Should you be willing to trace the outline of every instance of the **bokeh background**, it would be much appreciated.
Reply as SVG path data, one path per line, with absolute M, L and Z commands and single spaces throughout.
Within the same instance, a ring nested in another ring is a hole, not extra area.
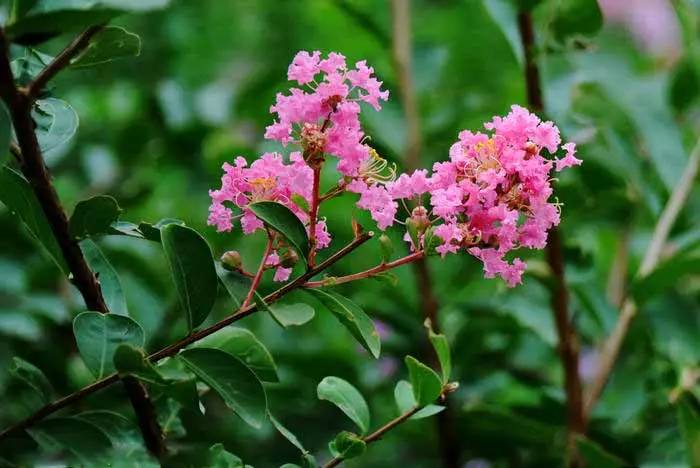
M 578 146 L 584 165 L 561 176 L 556 191 L 563 206 L 562 234 L 572 314 L 582 342 L 580 369 L 585 383 L 596 367 L 599 345 L 614 325 L 622 296 L 632 294 L 641 306 L 612 377 L 591 422 L 591 439 L 632 466 L 686 466 L 686 452 L 672 397 L 675 388 L 697 391 L 694 379 L 700 358 L 700 229 L 700 192 L 693 190 L 652 280 L 638 281 L 634 276 L 655 224 L 699 136 L 700 53 L 698 0 L 601 0 L 592 21 L 564 16 L 567 0 L 541 0 L 534 13 L 547 113 Z M 114 21 L 142 37 L 142 55 L 93 68 L 66 72 L 55 79 L 53 93 L 72 104 L 80 118 L 80 128 L 72 141 L 46 154 L 61 197 L 70 212 L 77 201 L 102 192 L 114 196 L 124 210 L 121 220 L 136 222 L 178 217 L 205 234 L 216 256 L 237 248 L 250 268 L 257 264 L 264 242 L 263 235 L 218 234 L 206 225 L 209 189 L 218 187 L 222 164 L 241 154 L 250 161 L 263 152 L 281 149 L 262 138 L 275 94 L 287 90 L 286 69 L 297 50 L 339 51 L 351 62 L 367 59 L 392 96 L 381 112 L 363 111 L 365 128 L 379 154 L 404 169 L 407 133 L 393 53 L 390 2 L 371 0 L 173 0 L 166 10 Z M 444 467 L 450 450 L 466 468 L 558 466 L 562 462 L 565 442 L 564 394 L 548 291 L 549 273 L 543 254 L 525 252 L 529 268 L 522 286 L 509 291 L 500 280 L 484 280 L 479 262 L 465 255 L 429 259 L 430 286 L 437 300 L 440 326 L 449 337 L 459 389 L 450 399 L 450 427 L 437 417 L 404 424 L 347 467 Z M 322 460 L 328 459 L 327 441 L 350 424 L 334 406 L 316 399 L 316 385 L 326 375 L 338 375 L 355 384 L 369 400 L 374 427 L 398 414 L 393 401 L 394 382 L 406 376 L 403 355 L 425 356 L 426 344 L 415 269 L 397 269 L 397 285 L 368 279 L 341 289 L 378 321 L 383 337 L 382 358 L 372 360 L 337 322 L 321 313 L 306 326 L 283 330 L 263 314 L 240 323 L 255 332 L 276 358 L 282 383 L 268 387 L 271 410 Z M 412 69 L 423 143 L 419 158 L 424 168 L 445 157 L 459 130 L 477 128 L 515 103 L 526 105 L 522 61 L 513 3 L 507 0 L 413 0 L 412 5 Z M 21 356 L 46 372 L 60 396 L 92 381 L 74 346 L 70 320 L 82 310 L 81 300 L 13 215 L 0 205 L 0 369 L 7 368 L 13 356 Z M 131 314 L 144 326 L 151 351 L 183 335 L 185 326 L 160 247 L 124 237 L 108 236 L 99 241 L 121 278 Z M 228 450 L 258 468 L 298 460 L 298 452 L 269 425 L 258 431 L 250 430 L 211 392 L 203 398 L 206 415 L 185 408 L 171 413 L 166 435 L 175 448 L 222 442 Z M 337 248 L 351 239 L 350 213 L 369 229 L 375 228 L 350 195 L 322 207 Z M 0 420 L 3 426 L 27 414 L 34 403 L 5 372 L 0 371 Z M 337 276 L 373 266 L 380 257 L 377 243 L 370 243 L 332 269 Z M 73 408 L 125 407 L 122 391 L 114 387 L 78 404 Z M 234 305 L 222 294 L 210 321 L 223 317 Z M 27 464 L 48 463 L 27 440 Z M 69 38 L 63 36 L 42 46 L 42 52 L 56 53 Z M 334 183 L 338 176 L 327 170 L 325 184 Z M 401 252 L 401 232 L 390 233 Z

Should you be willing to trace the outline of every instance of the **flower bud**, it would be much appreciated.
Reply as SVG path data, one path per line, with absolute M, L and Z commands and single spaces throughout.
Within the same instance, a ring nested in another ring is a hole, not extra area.
M 290 268 L 294 266 L 299 261 L 299 257 L 297 253 L 292 249 L 287 249 L 280 259 L 280 266 L 286 268 Z
M 411 219 L 415 225 L 416 228 L 419 233 L 423 233 L 428 226 L 430 226 L 430 221 L 428 216 L 428 212 L 426 208 L 422 206 L 416 206 L 412 211 L 410 220 Z
M 231 271 L 235 271 L 241 268 L 242 264 L 242 259 L 240 253 L 234 250 L 232 251 L 228 251 L 223 254 L 220 259 L 223 267 L 227 270 Z
M 382 261 L 386 263 L 390 260 L 394 252 L 394 248 L 393 244 L 391 240 L 386 234 L 382 234 L 379 238 L 380 248 L 382 256 Z

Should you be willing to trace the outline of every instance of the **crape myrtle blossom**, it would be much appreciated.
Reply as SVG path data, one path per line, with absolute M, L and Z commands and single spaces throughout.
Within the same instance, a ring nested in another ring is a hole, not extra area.
M 364 60 L 349 69 L 342 54 L 331 53 L 325 58 L 318 52 L 301 52 L 296 55 L 288 70 L 288 78 L 304 88 L 291 88 L 288 94 L 278 94 L 271 111 L 277 119 L 266 130 L 265 137 L 293 147 L 287 162 L 279 153 L 265 153 L 249 166 L 241 156 L 231 165 L 225 163 L 221 189 L 210 191 L 212 202 L 208 222 L 220 231 L 230 231 L 236 219 L 240 219 L 243 232 L 249 234 L 265 226 L 246 206 L 262 200 L 278 202 L 290 209 L 308 229 L 315 227 L 311 245 L 320 248 L 328 246 L 331 240 L 325 221 L 315 217 L 320 203 L 347 191 L 359 195 L 357 207 L 368 211 L 381 231 L 399 223 L 406 227 L 405 239 L 414 253 L 408 257 L 415 258 L 434 252 L 443 255 L 465 251 L 481 261 L 486 278 L 501 276 L 510 287 L 520 284 L 526 265 L 520 258 L 513 258 L 511 252 L 519 248 L 542 249 L 546 243 L 548 230 L 560 222 L 559 202 L 552 201 L 551 172 L 582 164 L 574 143 L 562 144 L 558 128 L 551 122 L 543 121 L 523 107 L 514 105 L 505 117 L 496 117 L 484 124 L 485 132 L 462 131 L 449 150 L 449 159 L 435 163 L 430 171 L 422 169 L 400 175 L 367 144 L 359 119 L 362 101 L 379 111 L 379 102 L 389 97 Z M 275 269 L 275 281 L 286 281 L 291 273 L 290 250 L 279 235 L 264 263 L 264 269 Z M 338 157 L 337 169 L 342 178 L 330 191 L 320 193 L 319 174 L 328 155 Z
M 359 119 L 361 109 L 360 102 L 365 102 L 377 110 L 381 109 L 379 102 L 388 100 L 388 91 L 381 90 L 381 83 L 373 76 L 374 70 L 363 61 L 357 62 L 354 68 L 348 68 L 344 55 L 333 52 L 323 59 L 319 51 L 311 53 L 302 50 L 295 57 L 288 70 L 289 81 L 295 81 L 305 89 L 291 88 L 288 94 L 277 93 L 276 102 L 269 110 L 276 116 L 275 122 L 266 128 L 265 138 L 278 141 L 284 144 L 295 143 L 303 147 L 306 157 L 327 154 L 339 158 L 338 171 L 347 176 L 355 176 L 363 161 L 369 157 L 370 147 L 363 142 L 365 138 Z

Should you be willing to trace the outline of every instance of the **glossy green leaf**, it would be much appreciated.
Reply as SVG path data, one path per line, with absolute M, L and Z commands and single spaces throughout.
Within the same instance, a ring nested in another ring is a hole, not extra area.
M 700 413 L 697 408 L 697 402 L 692 396 L 684 393 L 677 404 L 677 417 L 680 428 L 686 447 L 686 455 L 689 466 L 698 466 L 700 463 Z
M 676 110 L 681 111 L 685 111 L 697 98 L 700 94 L 700 74 L 697 67 L 693 61 L 686 58 L 680 61 L 676 66 L 672 76 L 670 89 L 669 91 L 671 103 Z
M 218 261 L 216 264 L 216 271 L 220 281 L 235 303 L 236 307 L 240 307 L 250 287 L 251 283 L 251 279 L 242 275 L 242 274 L 224 269 Z
M 11 23 L 7 25 L 8 34 L 14 41 L 25 44 L 35 44 L 46 40 L 58 34 L 78 31 L 89 26 L 103 23 L 121 14 L 133 12 L 141 12 L 166 7 L 170 0 L 36 0 L 31 8 L 23 8 L 23 14 L 17 15 Z
M 181 305 L 186 317 L 188 330 L 192 331 L 206 319 L 213 306 L 216 299 L 218 280 L 211 251 L 206 241 L 197 232 L 190 228 L 175 224 L 169 224 L 162 229 L 162 244 L 180 300 Z
M 165 384 L 167 381 L 147 358 L 146 354 L 143 350 L 128 344 L 121 344 L 115 349 L 113 360 L 114 367 L 120 375 L 133 376 L 143 381 L 155 384 Z
M 425 406 L 434 403 L 441 393 L 442 389 L 442 382 L 439 376 L 431 369 L 411 356 L 406 356 L 405 361 L 409 371 L 410 380 L 416 402 L 421 406 Z
M 400 414 L 404 414 L 415 409 L 418 405 L 414 395 L 412 386 L 408 381 L 400 380 L 395 387 L 394 394 L 395 401 Z M 438 405 L 430 404 L 422 408 L 409 418 L 413 420 L 429 417 L 443 411 L 446 407 Z
M 595 442 L 582 436 L 578 436 L 576 439 L 576 445 L 581 456 L 588 466 L 599 468 L 623 468 L 621 467 L 631 466 L 618 457 L 608 452 Z
M 139 55 L 141 50 L 141 40 L 139 36 L 121 27 L 115 26 L 108 26 L 98 33 L 93 39 L 87 48 L 71 62 L 71 67 L 87 67 L 101 64 L 120 59 Z
M 18 357 L 14 357 L 8 369 L 9 374 L 22 381 L 29 386 L 32 390 L 38 394 L 44 403 L 50 402 L 54 392 L 51 384 L 42 371 L 32 364 Z
M 242 363 L 239 359 L 224 351 L 216 349 L 196 348 L 183 351 L 177 357 L 196 375 L 220 395 L 226 404 L 248 424 L 259 429 L 267 416 L 267 399 L 264 388 L 252 370 Z
M 85 237 L 108 233 L 112 224 L 116 222 L 122 210 L 120 208 L 116 200 L 112 197 L 104 195 L 99 195 L 77 203 L 69 222 L 69 230 L 72 237 L 79 238 L 85 238 Z
M 306 230 L 303 224 L 296 215 L 283 205 L 275 202 L 265 201 L 251 204 L 247 207 L 267 225 L 284 236 L 297 251 L 302 259 L 306 262 L 309 252 L 309 242 Z
M 270 414 L 269 416 L 270 420 L 277 431 L 286 439 L 293 445 L 297 448 L 304 454 L 308 452 L 301 443 L 295 435 Z
M 484 0 L 484 5 L 493 20 L 500 29 L 511 47 L 512 52 L 519 64 L 524 64 L 524 54 L 517 22 L 517 16 L 518 12 L 516 6 L 512 0 Z
M 165 218 L 160 220 L 154 224 L 143 222 L 139 223 L 138 228 L 139 231 L 145 239 L 150 240 L 156 242 L 161 242 L 161 232 L 163 228 L 171 224 L 176 225 L 184 226 L 185 224 L 182 220 L 171 218 Z
M 42 245 L 66 275 L 69 271 L 61 251 L 43 211 L 28 182 L 22 175 L 5 166 L 0 169 L 0 200 L 7 208 L 21 219 L 34 239 Z
M 451 357 L 449 344 L 444 334 L 436 334 L 433 330 L 429 320 L 426 320 L 425 325 L 427 329 L 430 341 L 437 355 L 441 368 L 442 382 L 444 384 L 448 382 L 451 374 Z
M 198 347 L 219 349 L 228 353 L 236 357 L 251 369 L 261 381 L 268 382 L 278 382 L 277 370 L 273 357 L 264 345 L 257 338 L 253 333 L 245 329 L 236 327 L 227 327 L 199 341 L 196 345 Z
M 107 455 L 108 451 L 113 447 L 109 438 L 93 424 L 74 417 L 57 417 L 43 420 L 27 429 L 31 437 L 45 450 L 49 452 L 67 451 L 73 454 L 83 463 L 91 465 L 98 463 L 98 460 Z
M 357 435 L 347 431 L 343 431 L 336 436 L 329 444 L 329 449 L 332 455 L 337 458 L 346 459 L 355 458 L 362 455 L 366 450 L 366 443 Z
M 266 308 L 272 317 L 279 325 L 283 327 L 304 325 L 313 319 L 315 315 L 315 311 L 310 305 L 303 303 L 274 303 L 266 307 Z
M 77 414 L 75 418 L 89 423 L 95 426 L 107 436 L 114 447 L 118 449 L 135 450 L 140 449 L 143 443 L 140 432 L 136 424 L 120 414 L 106 410 L 92 410 Z
M 114 371 L 113 356 L 119 345 L 127 343 L 137 347 L 143 347 L 145 339 L 143 330 L 135 321 L 128 317 L 114 314 L 103 314 L 96 312 L 83 312 L 76 317 L 73 322 L 73 330 L 80 353 L 86 365 L 96 378 L 102 378 Z
M 244 468 L 243 461 L 235 455 L 225 450 L 223 444 L 218 443 L 211 446 L 208 451 L 207 456 L 208 460 L 206 464 L 207 467 L 218 468 Z
M 43 99 L 38 99 L 35 104 L 32 113 L 33 118 L 36 123 L 36 134 L 41 150 L 46 152 L 59 147 L 68 142 L 76 133 L 79 123 L 79 119 L 77 114 L 73 108 L 66 102 L 62 100 L 50 97 Z
M 557 6 L 556 13 L 551 24 L 552 31 L 557 39 L 562 40 L 573 35 L 591 35 L 597 32 L 601 27 L 603 23 L 603 16 L 597 1 L 595 0 L 562 0 Z
M 375 328 L 374 324 L 367 314 L 357 305 L 349 299 L 330 291 L 322 289 L 309 289 L 308 292 L 314 295 L 350 332 L 371 355 L 378 359 L 380 354 L 381 346 L 379 335 Z
M 109 308 L 110 312 L 121 315 L 128 315 L 128 309 L 121 282 L 117 273 L 99 248 L 91 239 L 86 239 L 80 242 L 80 247 L 90 268 L 96 273 L 105 302 Z
M 330 376 L 324 378 L 319 384 L 317 388 L 317 395 L 320 400 L 326 400 L 334 404 L 350 418 L 358 427 L 362 433 L 366 433 L 370 425 L 370 418 L 369 409 L 364 398 L 356 388 L 346 381 L 338 377 Z

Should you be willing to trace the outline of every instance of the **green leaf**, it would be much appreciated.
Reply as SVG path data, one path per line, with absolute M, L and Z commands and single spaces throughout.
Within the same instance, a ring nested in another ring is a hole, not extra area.
M 44 419 L 27 430 L 31 437 L 43 448 L 48 452 L 69 451 L 78 458 L 81 462 L 92 466 L 112 448 L 109 438 L 98 428 L 92 424 L 77 418 L 65 417 Z
M 53 393 L 53 389 L 49 381 L 42 371 L 32 364 L 18 357 L 14 357 L 9 368 L 9 373 L 16 378 L 21 380 L 36 392 L 41 398 L 43 403 L 50 403 Z
M 395 400 L 400 414 L 404 414 L 410 412 L 418 406 L 413 391 L 413 387 L 408 381 L 400 380 L 395 387 L 394 392 Z M 444 410 L 444 406 L 431 404 L 424 407 L 414 414 L 408 419 L 416 420 L 432 416 Z
M 66 102 L 62 100 L 54 98 L 37 99 L 31 115 L 36 123 L 36 134 L 40 147 L 43 152 L 47 152 L 64 144 L 70 140 L 76 132 L 79 124 L 79 119 L 77 114 L 73 108 Z
M 19 216 L 34 239 L 41 244 L 64 273 L 68 274 L 69 270 L 64 260 L 62 253 L 44 213 L 29 184 L 24 177 L 7 166 L 0 168 L 0 201 L 5 204 L 10 211 Z
M 121 315 L 128 315 L 128 309 L 121 282 L 117 273 L 97 245 L 91 239 L 85 239 L 79 244 L 82 251 L 89 266 L 97 275 L 101 290 L 110 312 Z
M 163 385 L 168 382 L 160 373 L 157 369 L 148 359 L 144 351 L 129 344 L 121 344 L 115 349 L 113 360 L 114 367 L 120 375 L 130 375 L 146 382 Z
M 141 40 L 139 36 L 121 27 L 113 26 L 108 26 L 101 31 L 94 37 L 89 45 L 81 54 L 71 61 L 71 66 L 76 68 L 93 66 L 128 57 L 136 56 L 140 55 L 141 47 Z
M 165 253 L 180 300 L 181 305 L 186 315 L 188 330 L 192 331 L 206 319 L 213 306 L 216 299 L 218 282 L 213 258 L 208 244 L 197 232 L 190 228 L 175 224 L 169 224 L 162 229 L 162 242 Z
M 132 450 L 141 448 L 142 442 L 141 435 L 136 425 L 131 421 L 120 414 L 106 410 L 93 410 L 77 414 L 75 418 L 89 423 L 95 426 L 107 436 L 115 448 Z
M 575 35 L 593 35 L 600 29 L 603 23 L 603 16 L 597 1 L 595 0 L 563 0 L 559 2 L 554 19 L 552 20 L 551 27 L 555 37 L 559 40 L 564 40 L 568 37 Z
M 315 315 L 315 311 L 310 305 L 303 303 L 294 303 L 290 304 L 280 303 L 276 303 L 265 307 L 266 308 L 274 320 L 281 326 L 285 328 L 289 326 L 300 326 L 312 320 Z
M 116 200 L 110 196 L 100 195 L 89 199 L 78 202 L 69 221 L 69 230 L 72 237 L 79 238 L 84 238 L 90 236 L 109 233 L 112 223 L 116 222 L 122 210 L 120 208 Z
M 697 403 L 688 393 L 682 395 L 677 405 L 677 417 L 680 428 L 686 447 L 686 454 L 689 466 L 698 466 L 700 463 L 700 415 L 696 409 Z
M 317 388 L 317 395 L 320 400 L 326 400 L 334 404 L 350 418 L 359 428 L 362 433 L 366 433 L 370 425 L 370 416 L 368 407 L 364 398 L 356 388 L 346 381 L 338 377 L 330 376 L 324 378 L 319 384 Z
M 279 433 L 293 445 L 297 448 L 304 454 L 309 453 L 302 444 L 294 434 L 284 426 L 275 418 L 269 413 L 269 418 L 273 425 Z
M 516 7 L 511 0 L 484 0 L 484 6 L 493 20 L 500 29 L 508 42 L 517 61 L 521 66 L 524 62 L 524 54 L 517 23 L 517 18 L 518 12 Z
M 163 228 L 171 224 L 183 226 L 186 224 L 182 220 L 171 218 L 165 218 L 160 220 L 154 224 L 143 222 L 139 223 L 138 229 L 144 238 L 156 242 L 161 242 L 161 232 Z
M 216 264 L 216 271 L 220 281 L 233 300 L 237 307 L 240 307 L 250 287 L 251 283 L 250 278 L 246 277 L 242 274 L 224 269 L 218 261 Z
M 225 450 L 223 444 L 217 443 L 210 447 L 207 454 L 208 461 L 206 464 L 207 467 L 216 468 L 245 468 L 242 460 L 238 457 Z
M 366 449 L 366 443 L 357 435 L 347 431 L 343 431 L 336 436 L 329 444 L 329 449 L 332 455 L 337 458 L 346 459 L 356 458 L 364 453 Z
M 195 374 L 219 394 L 227 405 L 248 424 L 256 428 L 260 428 L 265 419 L 267 412 L 267 398 L 263 386 L 254 373 L 237 358 L 221 350 L 204 348 L 195 348 L 182 351 L 177 357 Z
M 296 215 L 283 205 L 275 202 L 265 201 L 251 204 L 247 207 L 260 219 L 267 225 L 284 236 L 297 251 L 302 259 L 306 262 L 309 252 L 309 241 L 306 230 L 303 224 Z
M 451 358 L 449 346 L 447 339 L 444 334 L 435 334 L 429 319 L 426 319 L 425 325 L 428 331 L 429 339 L 437 355 L 441 368 L 442 380 L 443 384 L 448 383 L 451 373 Z
M 4 103 L 0 102 L 0 163 L 2 163 L 10 153 L 10 145 L 12 130 L 12 121 L 7 108 Z
M 143 347 L 145 339 L 141 326 L 129 317 L 113 314 L 103 314 L 96 312 L 84 312 L 75 317 L 73 324 L 73 329 L 80 354 L 89 370 L 99 379 L 114 371 L 113 358 L 115 351 L 119 345 L 126 343 L 139 347 Z
M 437 374 L 431 369 L 411 356 L 406 356 L 405 361 L 409 371 L 410 380 L 416 402 L 421 406 L 425 406 L 434 403 L 441 393 L 442 389 L 442 382 Z
M 576 442 L 577 448 L 580 454 L 587 466 L 598 468 L 622 468 L 630 465 L 614 455 L 608 452 L 596 443 L 582 436 L 576 436 Z
M 700 93 L 700 76 L 698 69 L 693 60 L 684 57 L 676 66 L 673 72 L 669 93 L 672 106 L 678 111 L 685 111 L 697 98 Z
M 227 327 L 199 341 L 196 345 L 198 347 L 219 349 L 228 353 L 239 359 L 251 369 L 262 382 L 279 382 L 276 366 L 272 356 L 265 346 L 257 338 L 253 333 L 245 329 L 236 327 Z
M 381 346 L 379 335 L 375 328 L 374 323 L 360 307 L 350 300 L 336 293 L 320 289 L 309 289 L 308 292 L 314 295 L 350 332 L 375 359 L 379 357 Z
M 23 14 L 19 14 L 6 28 L 7 32 L 14 41 L 23 44 L 33 44 L 45 41 L 58 34 L 78 31 L 89 26 L 103 23 L 121 14 L 132 12 L 140 12 L 162 8 L 168 5 L 170 0 L 37 0 L 31 8 L 22 8 Z

